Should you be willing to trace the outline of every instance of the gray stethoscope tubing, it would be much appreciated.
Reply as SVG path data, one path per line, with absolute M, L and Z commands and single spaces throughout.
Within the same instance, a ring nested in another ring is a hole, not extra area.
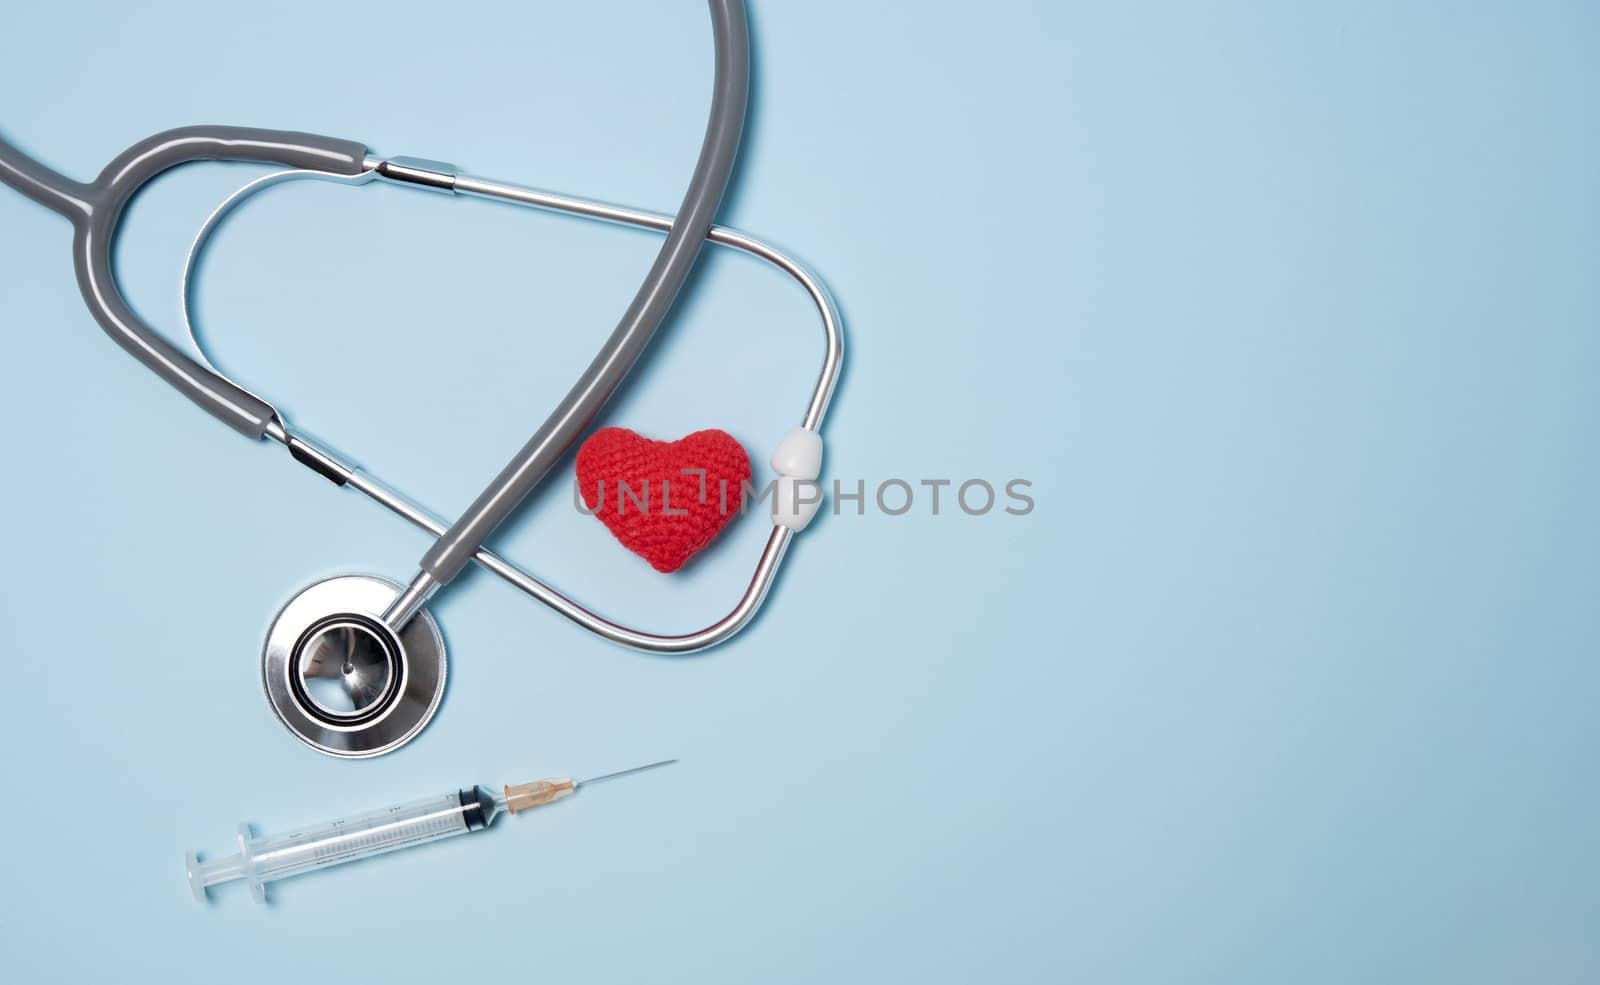
M 709 233 L 734 166 L 748 102 L 749 42 L 745 0 L 709 0 L 715 58 L 712 104 L 700 154 L 683 199 L 655 261 L 610 337 L 573 387 L 537 431 L 449 529 L 432 544 L 419 563 L 420 571 L 384 614 L 382 620 L 397 632 L 434 591 L 453 580 L 491 533 L 527 497 L 582 434 L 640 356 L 686 280 Z
M 295 170 L 270 173 L 238 189 L 211 214 L 195 238 L 185 263 L 181 300 L 183 322 L 200 362 L 223 379 L 229 380 L 207 355 L 193 326 L 191 296 L 199 255 L 221 221 L 251 196 L 286 181 L 309 179 L 359 186 L 383 178 L 544 210 L 664 232 L 672 227 L 672 216 L 460 174 L 445 165 L 402 158 L 387 162 L 368 161 L 370 168 L 357 176 L 338 176 L 316 171 Z M 775 525 L 742 598 L 726 616 L 701 630 L 678 636 L 657 635 L 622 626 L 588 609 L 515 564 L 481 546 L 471 558 L 477 564 L 591 632 L 620 645 L 652 653 L 686 653 L 713 646 L 740 630 L 759 608 L 772 583 L 794 531 Z M 817 309 L 825 336 L 825 356 L 801 426 L 818 431 L 839 376 L 843 355 L 841 318 L 825 285 L 801 263 L 753 236 L 727 227 L 713 225 L 706 239 L 755 257 L 787 274 L 806 291 Z M 439 537 L 449 524 L 375 476 L 287 425 L 276 409 L 266 435 L 284 444 L 298 460 L 336 484 L 353 488 L 421 529 Z

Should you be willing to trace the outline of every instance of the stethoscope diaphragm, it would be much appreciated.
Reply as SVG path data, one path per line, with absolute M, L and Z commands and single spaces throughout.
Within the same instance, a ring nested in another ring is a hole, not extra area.
M 401 586 L 374 576 L 346 575 L 320 581 L 303 590 L 281 609 L 269 629 L 262 654 L 262 686 L 275 715 L 301 742 L 330 755 L 348 758 L 376 756 L 400 746 L 420 732 L 436 712 L 444 690 L 448 666 L 443 639 L 430 612 L 420 609 L 397 635 L 380 617 L 401 591 Z

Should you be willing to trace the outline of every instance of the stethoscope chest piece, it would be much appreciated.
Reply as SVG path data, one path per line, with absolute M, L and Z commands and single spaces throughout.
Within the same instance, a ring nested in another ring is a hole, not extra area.
M 262 685 L 275 714 L 299 740 L 324 753 L 349 759 L 375 756 L 395 749 L 417 735 L 433 716 L 442 697 L 447 673 L 445 646 L 433 617 L 423 608 L 396 635 L 380 617 L 400 593 L 400 586 L 375 576 L 345 575 L 317 582 L 296 595 L 277 615 L 267 635 L 262 658 Z

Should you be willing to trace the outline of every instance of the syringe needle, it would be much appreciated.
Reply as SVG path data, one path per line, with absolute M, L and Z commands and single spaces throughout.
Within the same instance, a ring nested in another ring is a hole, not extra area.
M 652 769 L 676 763 L 678 759 L 670 759 L 611 773 L 602 775 L 578 781 L 577 786 L 581 786 L 633 774 Z
M 514 814 L 524 810 L 546 805 L 569 796 L 582 786 L 671 764 L 678 760 L 672 759 L 578 781 L 566 777 L 545 779 L 519 785 L 505 787 L 499 803 L 503 808 Z

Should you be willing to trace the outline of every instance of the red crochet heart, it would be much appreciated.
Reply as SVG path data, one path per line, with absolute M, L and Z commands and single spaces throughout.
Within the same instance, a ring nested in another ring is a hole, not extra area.
M 702 430 L 672 442 L 647 439 L 627 429 L 613 427 L 600 430 L 585 441 L 576 457 L 576 473 L 583 502 L 590 513 L 597 515 L 623 545 L 662 572 L 674 572 L 713 539 L 741 510 L 743 486 L 752 476 L 748 456 L 736 440 L 722 430 Z

